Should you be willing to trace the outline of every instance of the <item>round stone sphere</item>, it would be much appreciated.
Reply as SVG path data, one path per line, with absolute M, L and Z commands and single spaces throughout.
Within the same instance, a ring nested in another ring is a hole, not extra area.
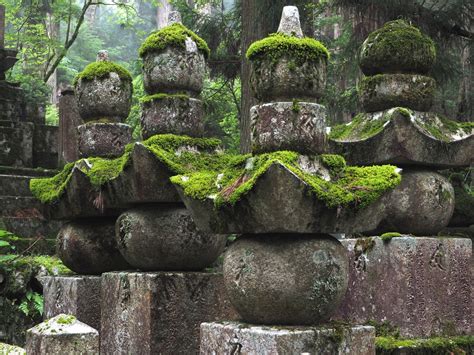
M 296 99 L 313 102 L 322 96 L 326 84 L 327 72 L 327 59 L 322 57 L 317 60 L 307 60 L 302 62 L 293 58 L 289 55 L 285 55 L 277 59 L 268 56 L 252 60 L 250 82 L 255 96 L 260 102 L 283 101 L 289 101 Z
M 133 91 L 131 79 L 122 77 L 117 72 L 111 72 L 102 77 L 94 77 L 91 79 L 79 78 L 75 86 L 75 94 L 78 106 L 78 110 L 81 117 L 85 122 L 102 120 L 106 120 L 110 122 L 123 122 L 128 116 L 131 108 L 132 98 L 132 91 Z
M 240 237 L 229 247 L 224 259 L 224 281 L 229 299 L 244 321 L 257 324 L 290 325 L 313 325 L 326 321 L 338 307 L 346 291 L 348 282 L 348 258 L 347 251 L 338 240 L 328 235 L 277 234 L 249 235 Z
M 402 179 L 400 185 L 395 188 L 390 194 L 387 206 L 387 216 L 381 226 L 382 232 L 392 231 L 428 236 L 437 235 L 437 233 L 447 226 L 453 214 L 455 203 L 454 190 L 452 185 L 447 178 L 433 171 L 403 169 L 402 174 Z
M 365 75 L 373 75 L 383 73 L 404 73 L 425 74 L 430 71 L 435 61 L 436 55 L 435 45 L 431 39 L 425 35 L 417 28 L 402 20 L 389 21 L 381 28 L 371 33 L 364 42 L 361 48 L 360 59 L 360 67 Z
M 206 71 L 206 63 L 204 55 L 197 47 L 193 41 L 189 39 L 193 44 L 186 46 L 186 49 L 182 48 L 169 47 L 159 52 L 149 52 L 144 55 L 143 62 L 144 87 L 147 92 L 152 94 L 156 93 L 171 92 L 184 92 L 196 95 L 202 91 L 204 79 Z
M 359 96 L 363 107 L 366 112 L 371 112 L 380 111 L 396 107 L 402 107 L 412 109 L 418 111 L 428 111 L 431 107 L 435 95 L 436 83 L 434 79 L 427 76 L 408 74 L 379 74 L 374 76 L 364 77 L 359 86 Z
M 189 212 L 183 207 L 160 207 L 138 208 L 123 213 L 116 222 L 116 238 L 120 251 L 124 257 L 132 266 L 144 270 L 156 271 L 160 270 L 187 271 L 198 271 L 211 265 L 223 251 L 226 241 L 225 235 L 209 234 L 198 231 Z
M 79 274 L 89 274 L 93 275 L 111 271 L 116 271 L 129 269 L 130 267 L 118 250 L 115 238 L 115 220 L 111 219 L 101 219 L 99 220 L 88 220 L 72 222 L 65 224 L 58 233 L 56 249 L 58 256 L 67 267 Z

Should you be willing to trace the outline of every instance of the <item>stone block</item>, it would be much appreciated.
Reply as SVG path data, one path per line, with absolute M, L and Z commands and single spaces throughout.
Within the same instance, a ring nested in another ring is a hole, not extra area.
M 59 152 L 59 160 L 62 164 L 72 162 L 78 160 L 78 138 L 77 127 L 83 123 L 83 122 L 79 115 L 78 111 L 77 102 L 74 96 L 74 89 L 71 87 L 61 92 L 61 96 L 59 98 L 59 136 L 58 138 L 59 144 L 58 148 Z
M 80 157 L 101 157 L 112 158 L 117 157 L 123 154 L 125 150 L 125 146 L 132 142 L 132 130 L 129 125 L 120 123 L 88 123 L 78 127 L 78 148 Z
M 348 354 L 355 355 L 375 355 L 375 328 L 370 326 L 333 326 L 309 327 L 280 327 L 262 326 L 233 322 L 218 323 L 201 323 L 201 339 L 200 354 L 240 354 L 244 355 L 257 354 L 303 354 L 336 355 Z
M 399 328 L 401 337 L 426 337 L 448 333 L 461 334 L 473 334 L 473 298 L 471 286 L 473 280 L 470 269 L 472 264 L 472 241 L 467 238 L 414 237 L 413 236 L 393 237 L 390 241 L 383 241 L 379 238 L 347 239 L 340 241 L 348 248 L 350 261 L 348 291 L 333 319 L 363 324 L 370 320 L 381 323 L 386 321 Z
M 102 274 L 101 337 L 101 354 L 193 354 L 199 352 L 199 327 L 201 323 L 229 319 L 236 319 L 236 314 L 226 299 L 222 275 L 214 273 L 201 273 L 189 272 L 183 273 L 171 272 L 142 273 L 138 272 L 116 272 Z
M 5 165 L 25 167 L 33 167 L 33 143 L 34 123 L 22 122 L 0 121 L 0 165 Z
M 32 177 L 26 176 L 0 174 L 0 196 L 20 196 L 31 197 L 31 193 L 29 187 L 29 182 Z
M 80 321 L 96 329 L 100 329 L 100 302 L 101 278 L 97 276 L 47 276 L 42 278 L 43 285 L 44 307 L 44 319 L 48 319 L 56 316 L 60 314 L 68 314 L 73 315 Z
M 290 150 L 310 154 L 326 152 L 326 111 L 325 107 L 314 103 L 300 102 L 274 102 L 251 107 L 252 147 L 252 151 L 256 153 L 269 152 L 281 150 Z
M 142 106 L 141 125 L 143 138 L 146 139 L 157 134 L 168 134 L 185 135 L 195 137 L 199 137 L 203 135 L 204 131 L 204 110 L 203 101 L 196 99 L 178 95 L 174 96 L 170 95 L 166 95 L 162 98 L 144 102 Z
M 91 355 L 99 353 L 99 335 L 97 330 L 77 320 L 74 316 L 70 315 L 61 314 L 38 325 L 28 330 L 27 333 L 26 350 L 27 354 L 36 354 L 40 355 L 53 354 L 83 354 Z
M 41 167 L 50 169 L 54 169 L 58 167 L 58 126 L 35 125 L 33 141 L 34 145 L 33 154 L 33 165 L 36 167 Z

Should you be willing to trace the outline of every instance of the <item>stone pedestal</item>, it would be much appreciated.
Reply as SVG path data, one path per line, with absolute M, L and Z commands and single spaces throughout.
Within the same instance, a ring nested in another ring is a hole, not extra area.
M 77 127 L 83 123 L 78 112 L 77 102 L 74 95 L 74 90 L 72 87 L 62 91 L 59 100 L 59 160 L 62 164 L 78 160 L 78 138 Z
M 42 279 L 43 283 L 44 309 L 44 319 L 48 319 L 61 314 L 68 314 L 73 315 L 80 321 L 96 329 L 100 329 L 100 292 L 101 278 L 96 276 L 81 276 L 59 277 L 45 277 Z
M 276 102 L 263 104 L 252 107 L 250 111 L 252 132 L 252 149 L 253 153 L 271 152 L 279 150 L 290 150 L 305 153 L 324 153 L 326 150 L 326 135 L 325 131 L 326 127 L 326 110 L 324 106 L 318 104 L 305 102 L 300 102 L 296 101 L 290 102 Z
M 380 323 L 387 322 L 399 328 L 401 337 L 426 337 L 448 333 L 463 334 L 472 334 L 473 320 L 473 298 L 471 284 L 473 280 L 470 269 L 472 264 L 472 242 L 469 238 L 403 237 L 393 237 L 390 241 L 382 241 L 379 237 L 341 240 L 342 244 L 347 247 L 350 260 L 348 289 L 339 309 L 333 319 L 364 324 L 370 320 Z
M 226 299 L 222 275 L 214 273 L 200 273 L 156 272 L 152 273 L 130 272 L 118 272 L 102 274 L 101 337 L 101 354 L 193 354 L 199 351 L 199 327 L 201 323 L 226 319 L 236 319 L 236 314 Z
M 106 157 L 110 158 L 117 157 L 123 154 L 127 144 L 131 143 L 132 139 L 132 130 L 129 125 L 120 123 L 90 123 L 78 126 L 78 148 L 80 157 Z
M 200 354 L 207 354 L 304 354 L 335 355 L 339 354 L 364 355 L 375 355 L 375 328 L 368 326 L 286 327 L 267 327 L 234 322 L 225 322 L 221 323 L 202 323 L 201 328 L 201 339 Z
M 99 353 L 99 335 L 97 331 L 89 326 L 78 321 L 74 316 L 61 314 L 38 325 L 28 330 L 27 335 L 26 350 L 27 354 L 43 355 L 50 354 L 84 354 L 91 355 Z

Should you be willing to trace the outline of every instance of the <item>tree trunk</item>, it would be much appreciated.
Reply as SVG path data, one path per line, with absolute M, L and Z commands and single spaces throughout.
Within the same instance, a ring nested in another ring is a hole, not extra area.
M 167 27 L 169 14 L 173 9 L 172 5 L 170 4 L 168 0 L 158 0 L 157 3 L 158 5 L 156 14 L 156 18 L 157 28 L 160 29 L 166 26 Z

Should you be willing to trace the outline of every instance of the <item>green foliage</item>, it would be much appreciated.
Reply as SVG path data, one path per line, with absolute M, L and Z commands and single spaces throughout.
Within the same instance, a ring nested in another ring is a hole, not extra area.
M 57 107 L 55 106 L 57 105 L 47 105 L 46 108 L 45 121 L 47 125 L 56 126 L 60 125 L 59 124 L 59 112 Z
M 141 107 L 140 98 L 144 96 L 143 75 L 141 74 L 134 78 L 132 83 L 133 87 L 132 104 L 129 116 L 126 120 L 126 123 L 132 127 L 133 131 L 132 135 L 135 140 L 141 140 L 141 125 L 140 121 L 141 115 Z
M 430 69 L 434 62 L 436 57 L 436 51 L 434 43 L 429 37 L 421 33 L 419 29 L 410 25 L 405 20 L 395 20 L 386 23 L 384 26 L 370 34 L 362 47 L 360 63 L 361 67 L 370 70 L 374 70 L 378 73 L 383 72 L 391 72 L 400 68 L 415 73 L 425 73 Z
M 391 241 L 392 238 L 397 237 L 402 237 L 402 234 L 401 234 L 397 232 L 388 232 L 383 234 L 379 237 L 383 240 L 381 241 L 387 242 Z
M 159 52 L 169 47 L 186 48 L 185 40 L 189 37 L 196 43 L 199 50 L 204 54 L 206 58 L 210 56 L 210 50 L 206 42 L 200 37 L 188 29 L 183 24 L 176 23 L 159 30 L 151 33 L 149 37 L 143 43 L 139 50 L 139 55 L 143 58 L 146 54 L 154 52 Z
M 132 81 L 132 77 L 129 71 L 120 65 L 109 61 L 99 61 L 88 64 L 83 71 L 77 75 L 74 81 L 74 85 L 78 85 L 77 84 L 79 80 L 87 81 L 91 81 L 97 78 L 99 79 L 103 78 L 108 77 L 111 72 L 118 74 L 121 79 L 125 81 Z
M 33 313 L 37 313 L 41 316 L 43 315 L 44 299 L 42 295 L 36 292 L 29 290 L 25 295 L 22 301 L 18 307 L 26 316 L 32 315 Z
M 249 60 L 257 60 L 264 57 L 269 57 L 275 60 L 285 56 L 289 56 L 304 62 L 305 61 L 329 60 L 329 53 L 325 46 L 315 39 L 306 37 L 304 38 L 299 38 L 279 33 L 274 33 L 263 39 L 253 43 L 248 49 L 246 55 Z
M 371 320 L 365 324 L 375 327 L 376 333 L 376 337 L 392 337 L 396 339 L 400 338 L 400 332 L 398 327 L 393 325 L 389 322 L 385 321 L 381 323 Z
M 410 354 L 421 354 L 419 355 L 432 354 L 446 355 L 457 354 L 471 354 L 474 350 L 474 336 L 459 336 L 455 337 L 436 337 L 424 339 L 397 339 L 393 337 L 376 337 L 376 348 L 377 354 L 385 355 L 396 354 L 400 353 L 400 349 L 408 349 Z

